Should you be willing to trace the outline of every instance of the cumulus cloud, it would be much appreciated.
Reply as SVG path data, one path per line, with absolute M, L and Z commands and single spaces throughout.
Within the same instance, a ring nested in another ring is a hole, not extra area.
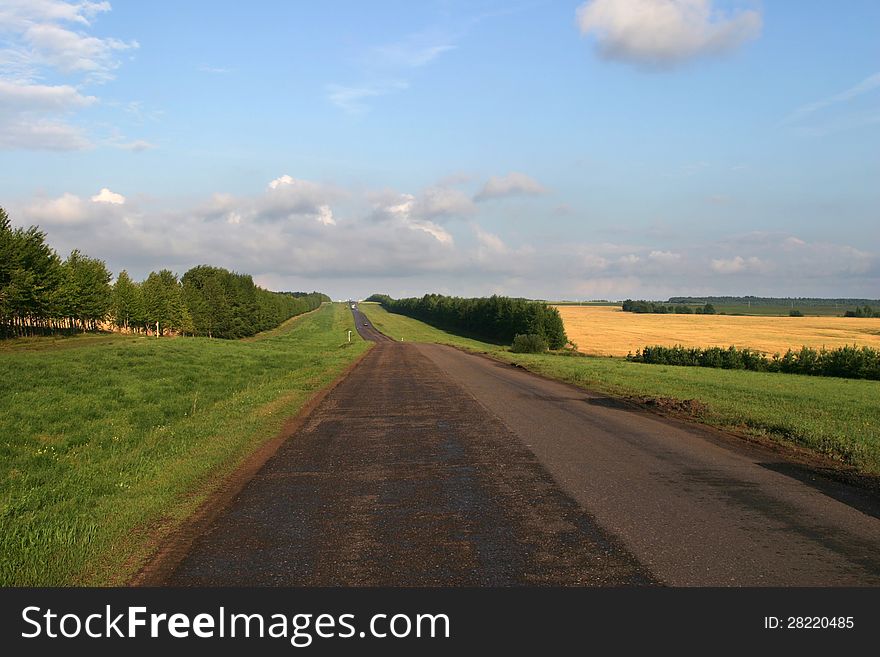
M 474 204 L 471 198 L 459 189 L 445 186 L 435 186 L 426 189 L 414 199 L 413 213 L 424 218 L 445 218 L 470 214 L 474 211 Z
M 90 217 L 81 198 L 73 194 L 65 193 L 56 199 L 44 199 L 36 200 L 26 207 L 24 214 L 27 219 L 35 223 L 52 225 L 63 224 L 76 224 L 86 220 Z
M 682 254 L 668 251 L 652 250 L 648 255 L 648 259 L 653 262 L 663 264 L 674 264 L 680 262 L 682 258 Z
M 525 195 L 540 195 L 546 193 L 546 189 L 538 182 L 524 173 L 512 172 L 504 176 L 492 176 L 475 196 L 474 200 L 478 202 L 500 198 Z
M 332 187 L 309 181 L 294 178 L 285 174 L 269 182 L 267 194 L 254 200 L 249 211 L 251 215 L 265 221 L 280 221 L 299 215 L 310 216 L 325 226 L 336 225 L 330 203 L 341 196 L 341 192 Z
M 111 10 L 108 2 L 66 2 L 59 0 L 6 0 L 0 7 L 0 92 L 0 149 L 72 150 L 86 148 L 92 145 L 83 130 L 71 122 L 71 114 L 96 103 L 98 99 L 81 91 L 81 85 L 100 83 L 111 79 L 119 65 L 118 55 L 123 51 L 139 47 L 135 41 L 126 42 L 112 37 L 97 37 L 86 33 L 95 15 Z M 43 84 L 39 80 L 49 74 L 76 77 L 76 84 Z
M 748 271 L 753 271 L 760 270 L 763 266 L 762 262 L 759 258 L 752 256 L 746 259 L 738 255 L 729 259 L 712 259 L 711 264 L 712 271 L 722 274 L 733 274 Z
M 49 85 L 11 82 L 0 78 L 0 148 L 8 149 L 21 148 L 37 148 L 49 150 L 72 150 L 86 147 L 89 143 L 82 131 L 64 120 L 54 116 L 93 104 L 98 99 L 83 94 L 70 85 Z
M 485 223 L 493 218 L 480 216 L 481 205 L 464 221 L 441 222 L 421 214 L 420 192 L 345 190 L 284 174 L 251 195 L 217 194 L 193 204 L 169 208 L 159 199 L 141 196 L 123 199 L 109 188 L 82 197 L 72 193 L 9 204 L 10 214 L 20 225 L 37 224 L 47 231 L 50 243 L 62 254 L 76 247 L 107 261 L 113 271 L 125 268 L 138 277 L 165 266 L 181 273 L 193 265 L 206 262 L 249 273 L 285 289 L 320 289 L 343 297 L 381 291 L 396 294 L 420 294 L 430 291 L 464 294 L 502 293 L 541 298 L 657 298 L 686 294 L 737 294 L 867 296 L 880 284 L 880 260 L 875 253 L 843 244 L 811 242 L 783 233 L 753 233 L 705 242 L 677 242 L 674 249 L 657 248 L 649 237 L 628 243 L 590 242 L 589 235 L 531 241 Z
M 91 201 L 95 203 L 106 203 L 118 205 L 124 204 L 126 200 L 124 196 L 113 192 L 109 189 L 105 187 L 99 191 L 99 193 L 91 197 Z
M 588 0 L 577 9 L 576 22 L 582 34 L 594 36 L 600 56 L 607 59 L 620 61 L 646 68 L 666 68 L 699 57 L 727 52 L 758 36 L 762 27 L 762 16 L 757 10 L 745 10 L 729 14 L 713 8 L 713 0 Z

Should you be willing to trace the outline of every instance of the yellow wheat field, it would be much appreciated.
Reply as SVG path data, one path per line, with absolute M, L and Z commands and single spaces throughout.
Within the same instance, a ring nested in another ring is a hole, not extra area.
M 589 354 L 621 356 L 647 345 L 722 346 L 749 347 L 770 354 L 805 345 L 818 348 L 824 346 L 830 348 L 853 344 L 880 348 L 880 319 L 829 317 L 776 317 L 709 315 L 643 314 L 625 313 L 619 307 L 603 306 L 558 306 L 568 337 L 576 343 L 581 351 Z

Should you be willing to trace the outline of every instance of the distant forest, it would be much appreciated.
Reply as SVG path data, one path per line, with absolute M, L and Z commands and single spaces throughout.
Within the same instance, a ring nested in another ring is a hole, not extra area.
M 427 294 L 419 298 L 394 299 L 385 294 L 374 294 L 366 300 L 379 302 L 389 312 L 406 315 L 451 332 L 484 339 L 494 342 L 510 344 L 518 335 L 537 335 L 550 349 L 561 349 L 568 341 L 559 311 L 543 302 L 494 295 L 488 298 L 469 298 L 453 297 L 435 294 Z
M 25 229 L 12 227 L 7 213 L 0 207 L 0 338 L 97 330 L 111 328 L 132 332 L 191 335 L 234 339 L 248 336 L 274 327 L 291 317 L 315 309 L 330 298 L 320 293 L 271 292 L 255 285 L 250 275 L 235 273 L 222 268 L 203 265 L 192 268 L 181 277 L 166 269 L 152 273 L 142 282 L 135 282 L 124 269 L 119 273 L 114 284 L 104 261 L 93 258 L 75 250 L 64 260 L 46 243 L 46 235 L 35 226 Z
M 792 306 L 797 307 L 830 306 L 850 307 L 859 306 L 880 306 L 880 300 L 847 298 L 821 298 L 799 297 L 785 297 L 781 298 L 750 296 L 710 296 L 706 297 L 670 297 L 667 302 L 671 304 L 686 304 L 741 305 L 764 306 Z

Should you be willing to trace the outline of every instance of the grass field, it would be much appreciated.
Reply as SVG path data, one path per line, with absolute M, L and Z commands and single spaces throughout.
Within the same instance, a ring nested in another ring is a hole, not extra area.
M 599 306 L 558 306 L 567 334 L 578 346 L 581 351 L 588 354 L 622 356 L 648 345 L 671 345 L 679 344 L 692 347 L 727 346 L 748 347 L 771 354 L 805 346 L 830 348 L 854 344 L 880 348 L 880 319 L 829 317 L 780 317 L 713 315 L 643 314 L 623 312 L 619 307 Z
M 242 459 L 279 431 L 285 419 L 296 413 L 312 394 L 328 384 L 369 346 L 359 339 L 346 345 L 346 330 L 355 328 L 346 304 L 325 304 L 322 308 L 252 342 L 214 340 L 203 338 L 155 338 L 118 336 L 64 339 L 53 348 L 50 337 L 9 345 L 0 356 L 0 585 L 100 585 L 124 583 L 140 566 L 154 543 L 188 516 Z
M 376 304 L 361 304 L 361 308 L 379 329 L 397 339 L 451 344 L 489 354 L 496 358 L 521 365 L 532 371 L 595 391 L 640 400 L 647 398 L 697 399 L 707 407 L 695 418 L 705 423 L 804 446 L 853 466 L 866 473 L 880 475 L 880 382 L 702 368 L 649 365 L 628 362 L 621 358 L 577 357 L 550 354 L 538 355 L 510 353 L 506 348 L 454 336 L 410 318 L 388 313 Z

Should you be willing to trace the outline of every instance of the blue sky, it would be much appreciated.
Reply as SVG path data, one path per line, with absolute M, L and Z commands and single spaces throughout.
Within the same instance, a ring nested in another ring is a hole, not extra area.
M 880 297 L 880 4 L 871 0 L 830 3 L 818 0 L 594 0 L 583 2 L 292 3 L 288 2 L 63 2 L 59 0 L 0 0 L 0 202 L 20 225 L 39 224 L 62 255 L 75 246 L 139 277 L 163 266 L 182 272 L 203 261 L 254 274 L 259 283 L 277 289 L 321 289 L 337 297 L 436 291 L 467 295 L 501 293 L 548 298 L 616 298 L 705 293 Z

